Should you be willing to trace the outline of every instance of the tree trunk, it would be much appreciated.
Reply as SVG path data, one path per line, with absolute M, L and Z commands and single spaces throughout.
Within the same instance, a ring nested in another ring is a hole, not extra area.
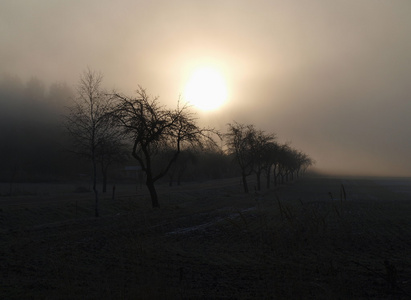
M 103 178 L 102 192 L 105 193 L 106 193 L 107 189 L 107 187 L 108 171 L 110 164 L 108 161 L 105 165 L 103 158 L 101 164 L 102 180 Z
M 99 217 L 99 201 L 97 187 L 97 164 L 93 153 L 92 161 L 93 165 L 93 190 L 95 197 L 95 217 Z
M 152 203 L 152 207 L 154 208 L 158 208 L 160 207 L 158 199 L 158 196 L 154 185 L 154 181 L 153 181 L 152 177 L 147 175 L 146 185 L 150 193 L 150 195 Z
M 261 172 L 256 172 L 257 186 L 257 190 L 260 191 L 261 189 Z
M 249 192 L 247 181 L 246 178 L 246 176 L 243 172 L 242 174 L 242 179 L 244 190 L 244 191 L 247 195 Z
M 271 166 L 269 166 L 266 174 L 266 188 L 269 189 L 270 189 L 271 172 Z
M 106 193 L 107 189 L 107 170 L 108 169 L 104 170 L 102 174 L 103 176 L 103 183 L 102 192 L 105 193 Z
M 117 186 L 113 185 L 112 192 L 112 199 L 114 202 L 115 198 L 115 191 L 116 187 Z

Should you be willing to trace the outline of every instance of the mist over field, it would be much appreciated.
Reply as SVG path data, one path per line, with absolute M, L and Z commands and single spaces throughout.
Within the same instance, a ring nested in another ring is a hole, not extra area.
M 46 1 L 7 1 L 2 2 L 0 14 L 0 38 L 2 42 L 0 68 L 3 77 L 1 86 L 2 132 L 7 131 L 5 115 L 24 120 L 37 119 L 32 115 L 44 113 L 37 105 L 49 106 L 58 97 L 49 94 L 44 101 L 30 103 L 17 109 L 10 106 L 6 91 L 14 84 L 35 85 L 31 78 L 35 77 L 41 82 L 39 88 L 47 92 L 51 85 L 63 83 L 73 89 L 85 67 L 90 67 L 104 74 L 104 84 L 107 89 L 116 89 L 131 95 L 140 84 L 167 106 L 175 105 L 193 69 L 204 64 L 217 67 L 226 78 L 228 93 L 227 102 L 216 111 L 198 112 L 201 122 L 225 131 L 227 122 L 237 121 L 254 124 L 261 129 L 275 133 L 282 142 L 291 141 L 293 146 L 306 152 L 315 160 L 319 172 L 372 175 L 409 176 L 411 168 L 411 130 L 409 114 L 411 108 L 409 79 L 411 75 L 411 4 L 407 1 L 276 1 L 172 1 L 122 1 L 114 3 L 106 1 L 68 2 Z M 7 77 L 18 77 L 15 82 L 8 81 Z M 51 110 L 48 114 L 58 114 Z
M 249 1 L 241 0 L 114 1 L 2 0 L 0 6 L 0 299 L 316 299 L 411 299 L 411 200 L 411 0 L 332 0 Z

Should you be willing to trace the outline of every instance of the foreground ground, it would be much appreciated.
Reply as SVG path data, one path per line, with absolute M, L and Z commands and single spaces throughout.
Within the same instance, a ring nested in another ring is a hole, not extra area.
M 216 299 L 407 299 L 411 298 L 411 180 L 311 177 L 282 187 L 248 195 L 242 194 L 238 179 L 224 180 L 160 189 L 162 208 L 152 210 L 144 190 L 134 189 L 132 197 L 129 190 L 118 188 L 118 195 L 114 201 L 109 195 L 101 200 L 101 218 L 93 218 L 93 200 L 90 194 L 66 193 L 38 188 L 36 193 L 28 193 L 24 196 L 0 197 L 0 299 Z

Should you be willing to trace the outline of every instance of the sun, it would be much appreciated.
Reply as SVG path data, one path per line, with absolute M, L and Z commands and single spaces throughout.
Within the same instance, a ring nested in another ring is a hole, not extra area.
M 220 107 L 227 99 L 227 88 L 225 80 L 219 71 L 210 67 L 204 67 L 195 69 L 185 87 L 184 94 L 185 100 L 202 110 L 207 111 L 214 110 Z

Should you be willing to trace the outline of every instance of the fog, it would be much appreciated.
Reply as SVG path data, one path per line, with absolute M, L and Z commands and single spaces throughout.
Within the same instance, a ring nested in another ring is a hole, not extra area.
M 226 123 L 234 121 L 252 123 L 264 130 L 275 133 L 281 142 L 290 141 L 294 148 L 301 149 L 315 160 L 317 169 L 324 172 L 349 174 L 411 176 L 411 84 L 411 2 L 407 0 L 386 1 L 380 0 L 222 1 L 75 1 L 18 1 L 4 0 L 0 12 L 0 71 L 8 76 L 20 78 L 23 83 L 29 82 L 33 76 L 43 82 L 46 90 L 53 84 L 72 86 L 76 84 L 82 71 L 88 67 L 100 71 L 104 76 L 104 85 L 131 95 L 140 83 L 152 94 L 160 96 L 160 101 L 169 106 L 175 105 L 193 69 L 202 64 L 216 65 L 227 80 L 229 98 L 219 111 L 198 112 L 202 124 L 215 126 L 224 131 Z M 23 120 L 36 110 L 25 107 L 16 112 Z M 1 121 L 2 131 L 6 130 L 7 124 Z M 6 102 L 4 90 L 0 101 Z

